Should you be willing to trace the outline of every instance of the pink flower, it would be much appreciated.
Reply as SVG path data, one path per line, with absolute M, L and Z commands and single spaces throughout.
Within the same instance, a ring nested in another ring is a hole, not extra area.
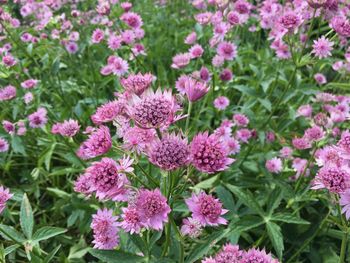
M 224 96 L 221 96 L 217 97 L 214 101 L 214 107 L 219 110 L 223 110 L 226 109 L 230 102 L 228 98 Z
M 188 164 L 190 160 L 189 157 L 190 151 L 189 153 L 189 148 L 187 143 L 187 139 L 182 139 L 179 135 L 171 134 L 166 134 L 161 139 L 157 139 L 153 141 L 149 148 L 148 153 L 149 158 L 150 162 L 164 170 L 174 170 Z
M 294 138 L 292 141 L 293 146 L 297 149 L 299 150 L 303 150 L 306 149 L 311 148 L 311 146 L 310 141 L 304 138 Z
M 311 105 L 307 104 L 308 105 L 303 105 L 298 108 L 297 112 L 297 116 L 309 117 L 309 119 L 312 115 L 312 112 L 313 110 Z
M 31 92 L 27 92 L 26 94 L 25 92 L 24 98 L 23 96 L 25 104 L 28 104 L 33 101 L 34 98 L 32 93 Z
M 305 138 L 311 141 L 318 141 L 324 138 L 325 134 L 325 133 L 322 128 L 318 126 L 313 126 L 315 127 L 310 128 L 305 131 L 304 138 Z
M 325 38 L 325 36 L 323 36 L 316 40 L 314 40 L 313 49 L 311 53 L 314 53 L 316 57 L 321 58 L 319 59 L 325 58 L 331 56 L 331 52 L 333 49 L 334 42 L 332 42 Z
M 188 53 L 184 53 L 182 54 L 178 54 L 173 57 L 172 62 L 173 62 L 171 66 L 172 68 L 177 69 L 183 68 L 189 64 L 190 63 L 191 55 Z
M 210 74 L 209 70 L 205 67 L 202 67 L 199 72 L 200 79 L 206 82 L 208 82 L 210 79 Z
M 122 44 L 122 40 L 121 36 L 117 36 L 113 34 L 109 36 L 108 41 L 108 47 L 112 50 L 116 50 L 120 48 Z
M 265 165 L 267 170 L 272 173 L 280 173 L 282 171 L 283 167 L 281 159 L 274 157 L 273 159 L 267 160 Z
M 180 109 L 175 99 L 172 95 L 170 91 L 166 91 L 162 92 L 159 88 L 155 93 L 151 89 L 147 89 L 140 97 L 133 95 L 132 99 L 129 102 L 127 109 L 129 115 L 140 127 L 145 128 L 158 128 L 167 126 L 176 121 L 176 112 Z
M 236 154 L 240 152 L 240 147 L 241 149 L 239 142 L 234 138 L 230 138 L 225 141 L 227 146 L 229 150 L 229 154 Z
M 33 113 L 28 116 L 29 124 L 30 127 L 35 128 L 40 128 L 44 126 L 47 122 L 48 121 L 47 116 L 47 110 L 44 108 L 40 108 L 35 112 Z
M 212 64 L 213 66 L 218 68 L 219 67 L 220 67 L 224 64 L 225 60 L 225 58 L 224 57 L 219 55 L 215 55 L 212 60 Z
M 145 227 L 144 223 L 143 223 L 138 211 L 137 207 L 131 206 L 132 207 L 122 208 L 123 213 L 121 217 L 122 217 L 122 222 L 120 223 L 120 227 L 126 232 L 130 233 L 131 234 L 138 234 L 142 231 L 140 230 Z
M 2 123 L 4 130 L 11 135 L 15 133 L 15 125 L 9 121 L 5 120 L 3 120 Z
M 219 199 L 215 199 L 212 195 L 208 195 L 204 192 L 201 192 L 197 195 L 193 193 L 191 197 L 185 200 L 186 203 L 189 209 L 192 213 L 192 218 L 197 221 L 203 226 L 217 226 L 221 224 L 225 225 L 227 224 L 227 220 L 220 216 L 227 214 L 228 210 L 222 208 L 222 205 Z
M 122 102 L 117 100 L 113 100 L 115 101 L 108 102 L 98 107 L 95 113 L 91 116 L 91 120 L 92 120 L 94 124 L 99 125 L 103 123 L 111 122 L 112 121 L 119 115 L 125 112 L 125 104 Z
M 265 250 L 259 250 L 255 248 L 251 248 L 253 249 L 250 249 L 246 252 L 244 252 L 241 260 L 240 263 L 250 263 L 254 262 L 271 263 L 279 263 L 279 261 L 278 260 L 273 258 L 271 254 L 267 254 Z
M 6 188 L 0 185 L 0 214 L 2 213 L 6 206 L 7 201 L 12 198 L 13 194 L 10 193 L 9 189 Z
M 14 57 L 10 54 L 6 54 L 8 55 L 3 56 L 2 60 L 3 64 L 7 67 L 11 67 L 17 64 L 17 62 Z
M 65 121 L 59 125 L 59 133 L 63 136 L 68 137 L 72 137 L 76 135 L 79 132 L 80 126 L 78 122 L 78 121 L 71 119 Z
M 296 12 L 292 11 L 288 11 L 281 17 L 279 21 L 282 26 L 290 32 L 292 32 L 294 31 L 301 25 L 302 21 L 300 17 Z
M 204 50 L 201 45 L 197 44 L 195 45 L 190 48 L 188 53 L 190 54 L 192 60 L 193 59 L 198 58 L 202 56 L 204 52 Z
M 198 170 L 209 174 L 225 170 L 235 160 L 228 158 L 229 150 L 225 144 L 215 135 L 213 134 L 209 136 L 207 132 L 197 134 L 193 139 L 190 146 L 191 156 L 191 161 L 193 166 Z
M 187 235 L 192 238 L 196 238 L 201 234 L 202 230 L 202 226 L 199 221 L 196 220 L 190 217 L 189 218 L 183 219 L 183 224 L 181 228 L 181 232 L 183 235 Z
M 167 203 L 167 199 L 162 195 L 159 189 L 152 190 L 141 189 L 138 194 L 136 200 L 135 205 L 138 211 L 143 224 L 147 227 L 158 231 L 163 229 L 163 224 L 168 221 L 168 214 L 172 211 Z
M 191 32 L 190 34 L 186 36 L 184 43 L 190 45 L 194 44 L 195 43 L 197 39 L 197 35 L 196 32 Z
M 7 140 L 1 137 L 0 138 L 0 153 L 3 152 L 7 152 L 9 149 L 9 145 Z
M 289 159 L 292 155 L 293 151 L 292 148 L 291 148 L 287 146 L 283 147 L 280 151 L 280 157 L 285 159 Z
M 177 80 L 175 84 L 175 87 L 180 94 L 185 94 L 186 92 L 186 82 L 192 77 L 190 77 L 186 75 L 181 75 Z
M 112 73 L 117 76 L 121 76 L 127 73 L 128 72 L 129 66 L 127 62 L 121 58 L 116 56 L 112 56 L 108 57 L 108 64 L 101 69 L 101 74 L 106 75 L 108 75 Z
M 123 147 L 124 148 L 128 150 L 134 151 L 139 154 L 146 151 L 152 141 L 154 140 L 156 133 L 154 129 L 143 129 L 136 126 L 128 129 L 126 131 L 123 137 L 124 142 Z
M 220 42 L 217 48 L 217 54 L 222 57 L 226 60 L 233 60 L 237 55 L 237 47 L 233 43 L 227 42 Z
M 119 244 L 118 230 L 118 226 L 117 217 L 113 215 L 113 210 L 104 209 L 102 210 L 98 210 L 97 213 L 92 216 L 92 220 L 91 227 L 93 231 L 94 241 L 93 239 L 94 248 L 110 250 L 115 248 Z
M 184 84 L 185 90 L 187 97 L 190 102 L 194 102 L 202 98 L 209 90 L 209 88 L 206 83 L 199 81 L 196 80 L 192 78 L 188 77 L 185 82 Z
M 327 83 L 327 79 L 326 78 L 323 74 L 319 73 L 318 73 L 314 75 L 314 78 L 319 85 L 325 84 Z
M 10 85 L 5 87 L 1 89 L 0 90 L 0 101 L 5 101 L 10 100 L 16 97 L 16 88 Z
M 25 89 L 30 89 L 36 87 L 38 83 L 38 80 L 34 79 L 29 79 L 21 83 L 21 87 Z
M 69 42 L 65 44 L 65 47 L 68 53 L 73 54 L 77 53 L 79 49 L 77 43 L 73 42 L 74 41 L 69 41 Z
M 235 11 L 230 11 L 227 15 L 227 20 L 230 24 L 234 26 L 235 25 L 241 24 L 240 23 L 240 17 L 239 13 L 238 13 Z
M 236 131 L 236 135 L 235 135 L 237 139 L 245 143 L 248 143 L 250 138 L 253 136 L 252 131 L 248 129 L 240 129 Z
M 327 166 L 325 166 L 320 169 L 315 178 L 313 182 L 313 187 L 310 189 L 320 189 L 325 188 L 334 193 L 339 193 L 337 194 L 344 192 L 350 185 L 350 177 L 348 173 L 342 169 L 337 167 Z
M 104 38 L 104 33 L 101 29 L 97 29 L 93 31 L 92 37 L 91 39 L 92 43 L 100 43 Z
M 83 142 L 77 152 L 77 155 L 82 159 L 90 159 L 104 154 L 108 152 L 112 145 L 112 142 L 110 133 L 108 127 L 104 126 L 100 126 L 100 127 L 92 132 L 87 140 Z
M 319 166 L 327 166 L 325 165 L 332 166 L 336 166 L 340 168 L 346 164 L 346 160 L 342 158 L 341 154 L 341 150 L 339 151 L 336 147 L 330 146 L 325 146 L 324 148 L 317 150 L 316 155 L 316 161 Z
M 92 163 L 92 165 L 86 169 L 85 173 L 91 181 L 91 192 L 96 192 L 96 197 L 101 200 L 123 201 L 127 201 L 128 190 L 126 186 L 130 184 L 124 173 L 119 172 L 119 166 L 113 159 L 109 158 L 102 158 L 102 161 Z
M 350 189 L 348 189 L 340 195 L 340 198 L 339 203 L 341 207 L 342 205 L 342 213 L 345 214 L 346 219 L 349 220 L 350 218 Z
M 143 24 L 143 22 L 141 18 L 138 14 L 131 12 L 126 12 L 120 17 L 121 21 L 122 21 L 128 25 L 129 26 L 135 29 L 138 28 L 140 28 Z
M 245 127 L 249 124 L 249 120 L 245 115 L 241 114 L 235 114 L 234 113 L 233 118 L 235 125 L 239 126 L 240 127 Z
M 349 20 L 344 17 L 340 16 L 336 16 L 332 18 L 331 23 L 331 27 L 341 36 L 346 37 L 350 37 L 350 24 Z
M 131 74 L 126 78 L 122 78 L 121 77 L 120 82 L 124 89 L 130 93 L 133 93 L 140 96 L 143 92 L 151 86 L 152 82 L 155 78 L 151 73 L 141 74 L 143 73 L 139 73 L 137 74 Z
M 226 68 L 227 69 L 223 69 L 220 74 L 220 78 L 222 81 L 226 81 L 226 82 L 231 80 L 233 76 L 232 71 L 230 69 Z
M 236 263 L 240 262 L 241 259 L 243 254 L 243 251 L 240 250 L 238 245 L 236 245 L 226 244 L 222 249 L 215 257 L 215 263 Z

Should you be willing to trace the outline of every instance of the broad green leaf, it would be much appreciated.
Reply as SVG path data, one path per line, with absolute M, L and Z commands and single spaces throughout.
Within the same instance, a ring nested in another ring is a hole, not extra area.
M 4 239 L 8 240 L 12 240 L 18 243 L 22 243 L 26 240 L 24 236 L 19 232 L 12 227 L 10 226 L 0 224 L 0 234 Z
M 20 245 L 16 244 L 15 245 L 11 245 L 11 246 L 5 248 L 4 252 L 4 256 L 8 255 L 15 251 L 16 249 L 20 247 Z
M 229 184 L 226 184 L 226 187 L 244 203 L 244 204 L 255 212 L 262 216 L 264 216 L 264 212 L 258 202 L 256 201 L 251 192 L 247 191 L 244 191 L 237 187 Z
M 214 184 L 217 180 L 218 179 L 218 175 L 211 177 L 201 182 L 194 186 L 194 188 L 201 189 L 207 189 L 212 188 Z
M 280 260 L 282 257 L 282 256 L 284 248 L 283 237 L 281 230 L 281 228 L 276 224 L 270 221 L 266 224 L 268 235 L 275 250 Z
M 194 248 L 186 259 L 185 262 L 187 263 L 191 263 L 195 262 L 203 257 L 215 244 L 228 235 L 228 234 L 231 230 L 230 229 L 226 229 L 222 231 L 217 231 L 210 235 L 204 242 L 199 244 L 195 247 Z
M 258 99 L 261 104 L 270 112 L 271 112 L 272 107 L 271 102 L 267 99 L 259 99 L 261 98 Z
M 147 252 L 147 248 L 145 244 L 145 243 L 139 235 L 129 235 L 130 240 L 132 241 L 143 254 L 146 255 L 148 251 Z
M 285 214 L 280 213 L 272 215 L 271 220 L 274 221 L 279 221 L 287 223 L 296 224 L 310 224 L 309 222 L 303 219 L 297 217 L 291 214 Z
M 11 137 L 11 144 L 12 148 L 15 153 L 20 153 L 24 155 L 26 155 L 26 153 L 24 145 L 21 138 L 18 136 L 15 135 Z
M 267 203 L 267 213 L 268 211 L 269 215 L 272 215 L 273 211 L 278 207 L 281 201 L 282 197 L 282 192 L 280 188 L 275 188 L 271 193 L 269 196 Z
M 236 222 L 230 225 L 230 229 L 231 229 L 235 232 L 244 232 L 257 227 L 265 223 L 261 217 L 253 216 L 247 216 L 241 218 Z
M 89 253 L 100 260 L 104 262 L 111 263 L 111 262 L 116 263 L 134 263 L 143 262 L 143 257 L 142 257 L 132 254 L 120 251 L 114 250 L 101 250 L 93 249 L 89 251 Z
M 24 194 L 23 197 L 21 205 L 20 216 L 20 222 L 23 233 L 25 234 L 28 239 L 31 239 L 32 237 L 33 228 L 34 224 L 34 219 L 32 209 L 30 203 L 26 194 Z
M 229 211 L 234 211 L 235 209 L 235 205 L 234 200 L 231 193 L 227 189 L 222 186 L 219 186 L 215 188 L 215 193 L 216 191 L 217 195 L 222 202 L 225 208 L 231 210 Z
M 64 233 L 68 230 L 62 228 L 56 227 L 45 226 L 37 230 L 34 234 L 32 240 L 33 238 L 33 241 L 37 242 L 48 239 L 57 235 L 59 235 Z

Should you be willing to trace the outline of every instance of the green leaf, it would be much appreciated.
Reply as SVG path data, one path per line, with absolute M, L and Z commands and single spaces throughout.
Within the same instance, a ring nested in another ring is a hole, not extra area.
M 204 242 L 199 244 L 194 248 L 184 262 L 188 263 L 192 263 L 198 260 L 208 253 L 208 252 L 215 244 L 228 235 L 228 233 L 232 230 L 228 229 L 224 229 L 226 230 L 215 232 L 208 237 Z
M 101 250 L 93 249 L 89 251 L 90 254 L 102 261 L 110 263 L 112 262 L 115 263 L 133 263 L 142 262 L 144 258 L 133 254 L 115 250 Z
M 252 210 L 259 214 L 259 215 L 264 216 L 264 212 L 259 204 L 255 199 L 252 194 L 252 193 L 247 190 L 246 192 L 243 191 L 239 188 L 235 186 L 228 184 L 224 185 L 234 194 L 248 207 Z
M 261 98 L 258 99 L 261 104 L 270 112 L 271 112 L 272 107 L 271 102 L 267 99 L 259 99 Z
M 12 148 L 15 153 L 20 153 L 24 155 L 26 155 L 26 153 L 24 145 L 21 138 L 18 136 L 12 136 L 11 139 L 11 144 Z
M 220 186 L 216 187 L 215 191 L 217 194 L 217 195 L 222 202 L 225 208 L 229 209 L 230 211 L 234 211 L 235 209 L 235 205 L 234 200 L 231 193 L 225 188 L 223 186 Z
M 147 255 L 148 251 L 146 246 L 145 243 L 140 236 L 136 235 L 129 235 L 130 240 L 134 243 L 141 252 L 145 255 Z
M 280 260 L 282 257 L 283 252 L 284 248 L 283 237 L 281 230 L 281 228 L 276 224 L 272 222 L 267 222 L 267 229 L 268 235 L 275 250 Z
M 279 221 L 287 223 L 296 224 L 310 224 L 309 222 L 303 219 L 297 217 L 291 214 L 285 214 L 280 213 L 273 215 L 271 218 L 271 220 L 275 221 Z
M 267 210 L 270 216 L 271 214 L 272 216 L 273 211 L 278 207 L 281 201 L 282 197 L 282 192 L 280 188 L 275 188 L 269 196 L 267 204 Z
M 49 263 L 54 257 L 61 247 L 61 245 L 59 245 L 49 253 L 45 258 L 43 263 Z
M 218 179 L 218 175 L 211 177 L 210 178 L 203 181 L 194 186 L 194 188 L 201 189 L 207 189 L 212 188 L 214 184 L 217 180 Z
M 59 235 L 64 233 L 68 230 L 62 228 L 56 227 L 45 226 L 37 230 L 34 234 L 32 240 L 33 238 L 33 241 L 37 242 L 48 239 L 57 235 Z
M 5 248 L 4 254 L 5 256 L 10 254 L 16 250 L 16 249 L 20 247 L 20 245 L 16 244 L 15 245 L 11 245 L 11 246 Z
M 33 228 L 34 224 L 34 219 L 32 209 L 29 201 L 26 194 L 24 194 L 23 197 L 21 205 L 20 216 L 20 222 L 23 233 L 25 234 L 28 239 L 31 239 L 32 237 Z
M 236 232 L 244 232 L 257 227 L 263 224 L 264 224 L 264 222 L 261 217 L 253 216 L 245 216 L 247 217 L 242 217 L 239 221 L 234 223 L 230 225 L 230 229 L 233 229 L 235 233 Z
M 19 232 L 12 227 L 10 226 L 0 224 L 0 234 L 4 239 L 8 240 L 12 240 L 18 243 L 22 243 L 26 240 L 24 236 Z

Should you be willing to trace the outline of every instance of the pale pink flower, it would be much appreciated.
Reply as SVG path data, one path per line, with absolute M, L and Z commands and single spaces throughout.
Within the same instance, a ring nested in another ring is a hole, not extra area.
M 6 188 L 0 185 L 0 214 L 2 213 L 6 206 L 7 201 L 11 199 L 13 196 L 14 195 L 10 193 L 9 189 Z
M 228 98 L 224 96 L 221 96 L 217 97 L 214 101 L 214 107 L 219 110 L 223 110 L 227 108 L 228 107 L 230 102 Z
M 319 59 L 325 58 L 331 56 L 331 52 L 333 49 L 334 42 L 332 42 L 325 38 L 325 36 L 323 36 L 314 41 L 312 53 L 314 53 L 316 57 L 321 58 Z
M 273 159 L 267 160 L 265 165 L 267 170 L 272 173 L 280 173 L 282 171 L 283 167 L 281 159 L 274 157 Z
M 172 62 L 173 62 L 171 66 L 171 67 L 175 69 L 179 69 L 183 68 L 189 64 L 190 63 L 191 55 L 188 53 L 184 53 L 182 54 L 178 54 L 173 57 Z

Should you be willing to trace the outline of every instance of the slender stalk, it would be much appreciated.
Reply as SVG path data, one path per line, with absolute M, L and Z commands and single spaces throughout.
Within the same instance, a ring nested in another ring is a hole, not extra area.
M 192 103 L 193 102 L 189 101 L 188 106 L 187 117 L 186 119 L 185 132 L 188 131 L 188 130 L 190 119 L 192 108 Z

